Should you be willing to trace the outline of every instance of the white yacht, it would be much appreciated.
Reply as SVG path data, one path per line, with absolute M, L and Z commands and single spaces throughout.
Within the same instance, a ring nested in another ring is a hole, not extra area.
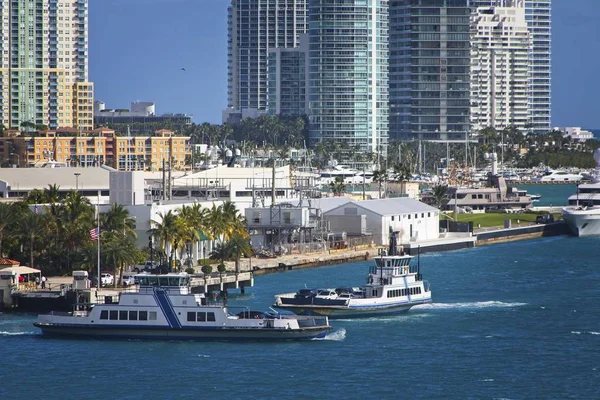
M 335 181 L 338 177 L 343 179 L 347 183 L 347 179 L 354 178 L 358 179 L 362 184 L 362 177 L 358 178 L 359 171 L 355 169 L 349 168 L 343 165 L 334 165 L 320 171 L 319 172 L 320 177 L 319 181 L 322 186 L 326 186 Z
M 563 219 L 568 225 L 574 235 L 579 236 L 585 236 L 600 235 L 600 148 L 594 152 L 594 157 L 598 165 L 590 177 L 591 183 L 583 184 L 578 185 L 576 194 L 571 195 L 568 199 L 568 205 L 562 209 Z
M 294 340 L 324 337 L 331 328 L 326 317 L 286 316 L 243 309 L 236 314 L 231 314 L 230 309 L 221 303 L 209 302 L 204 295 L 191 293 L 188 274 L 148 275 L 136 275 L 139 285 L 138 289 L 121 293 L 117 302 L 113 302 L 111 298 L 107 298 L 103 304 L 94 305 L 88 310 L 78 310 L 66 313 L 56 312 L 40 315 L 34 325 L 40 328 L 44 334 L 57 336 L 107 338 L 193 340 Z
M 295 293 L 289 293 L 276 295 L 273 307 L 287 310 L 299 315 L 319 315 L 337 318 L 365 317 L 391 314 L 408 311 L 413 306 L 431 302 L 431 293 L 428 281 L 423 281 L 420 273 L 419 266 L 411 266 L 410 262 L 413 257 L 405 254 L 398 254 L 395 233 L 390 234 L 390 244 L 388 252 L 375 258 L 376 265 L 371 267 L 367 279 L 367 284 L 359 288 L 347 287 L 333 289 L 302 289 Z
M 568 182 L 575 183 L 579 182 L 583 179 L 583 175 L 577 173 L 573 173 L 566 171 L 558 170 L 556 171 L 548 171 L 545 175 L 533 179 L 533 182 L 542 183 L 561 183 Z

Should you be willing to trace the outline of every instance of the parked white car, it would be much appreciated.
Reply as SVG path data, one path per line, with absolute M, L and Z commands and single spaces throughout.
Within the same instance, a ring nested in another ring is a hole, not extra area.
M 102 273 L 101 276 L 101 282 L 102 286 L 105 286 L 114 284 L 114 277 L 112 274 L 108 273 Z
M 135 275 L 138 275 L 135 273 L 124 273 L 122 277 L 122 282 L 121 282 L 123 286 L 130 286 L 135 284 Z

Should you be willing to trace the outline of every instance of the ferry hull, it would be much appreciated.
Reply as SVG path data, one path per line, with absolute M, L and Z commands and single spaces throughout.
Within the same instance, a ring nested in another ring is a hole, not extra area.
M 327 333 L 331 330 L 331 326 L 323 327 L 311 327 L 299 329 L 284 329 L 254 328 L 247 329 L 237 328 L 176 329 L 165 327 L 147 327 L 143 328 L 135 327 L 109 327 L 43 323 L 37 322 L 33 324 L 42 330 L 43 334 L 54 337 L 79 338 L 122 339 L 147 340 L 188 340 L 211 341 L 247 340 L 251 341 L 306 340 L 325 337 Z
M 418 301 L 396 305 L 366 306 L 359 306 L 355 307 L 351 306 L 331 306 L 331 307 L 315 305 L 282 305 L 276 304 L 274 307 L 286 310 L 298 315 L 326 316 L 330 319 L 353 318 L 361 318 L 377 316 L 383 316 L 397 314 L 406 312 L 416 305 L 431 303 L 431 298 L 422 301 Z

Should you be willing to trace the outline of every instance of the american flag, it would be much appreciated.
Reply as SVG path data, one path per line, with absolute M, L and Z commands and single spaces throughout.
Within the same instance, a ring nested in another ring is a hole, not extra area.
M 97 227 L 90 230 L 90 236 L 91 240 L 98 240 L 99 234 L 99 228 Z

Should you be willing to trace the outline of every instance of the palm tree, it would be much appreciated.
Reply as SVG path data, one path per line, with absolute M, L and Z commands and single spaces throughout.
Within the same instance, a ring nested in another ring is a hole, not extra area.
M 221 243 L 218 243 L 208 257 L 212 260 L 219 261 L 223 264 L 225 260 L 231 258 L 231 247 L 226 243 Z
M 46 216 L 30 211 L 28 211 L 20 219 L 18 228 L 21 239 L 29 243 L 29 251 L 30 267 L 34 269 L 34 247 L 37 241 L 43 237 L 47 232 Z
M 2 248 L 2 242 L 5 236 L 10 235 L 10 229 L 13 224 L 17 221 L 18 215 L 17 209 L 12 204 L 4 203 L 0 203 L 0 259 L 3 255 Z
M 124 237 L 117 232 L 104 232 L 102 236 L 103 238 L 103 246 L 102 250 L 107 260 L 113 267 L 113 274 L 115 278 L 114 284 L 115 288 L 122 275 L 124 265 L 136 263 L 138 251 L 131 237 L 122 238 Z
M 119 232 L 123 234 L 123 236 L 129 236 L 133 238 L 137 237 L 137 233 L 135 231 L 136 223 L 135 218 L 131 217 L 128 210 L 119 204 L 112 204 L 111 208 L 107 212 L 103 214 L 103 220 L 102 225 L 103 231 Z
M 377 182 L 378 186 L 379 198 L 383 197 L 382 196 L 381 192 L 382 188 L 382 184 L 386 182 L 388 179 L 388 174 L 386 170 L 384 169 L 378 169 L 380 170 L 375 170 L 373 174 L 373 181 Z
M 441 209 L 442 205 L 443 205 L 444 201 L 447 197 L 448 190 L 448 186 L 440 184 L 433 187 L 432 199 L 433 197 L 435 207 Z
M 173 211 L 170 210 L 165 213 L 158 213 L 158 217 L 160 218 L 160 222 L 154 220 L 150 221 L 154 228 L 150 229 L 149 233 L 155 238 L 156 242 L 160 244 L 168 255 L 169 261 L 169 272 L 173 265 L 173 261 L 174 253 L 176 252 L 179 241 L 182 236 L 181 232 L 183 228 L 182 219 L 177 216 Z
M 341 177 L 336 177 L 334 181 L 329 184 L 329 186 L 335 196 L 339 197 L 340 196 L 346 191 L 347 186 L 344 181 L 345 180 Z
M 242 256 L 249 257 L 252 252 L 252 248 L 248 239 L 239 235 L 235 234 L 231 239 L 228 244 L 231 248 L 231 254 L 235 260 L 235 270 L 236 274 L 239 274 L 239 261 Z

